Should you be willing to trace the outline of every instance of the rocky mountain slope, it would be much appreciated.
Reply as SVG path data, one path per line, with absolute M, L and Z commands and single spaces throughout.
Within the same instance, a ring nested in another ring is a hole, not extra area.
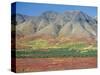
M 12 16 L 12 25 L 16 25 L 16 34 L 19 35 L 25 35 L 23 36 L 30 35 L 49 35 L 55 37 L 61 36 L 66 37 L 81 37 L 79 36 L 84 37 L 93 37 L 93 38 L 97 36 L 97 20 L 92 17 L 81 11 L 77 11 L 78 10 L 74 11 L 66 11 L 62 13 L 60 13 L 52 11 L 47 11 L 38 16 L 30 16 L 18 14 L 15 15 L 17 16 L 13 15 Z M 16 18 L 16 24 L 14 24 L 13 18 Z

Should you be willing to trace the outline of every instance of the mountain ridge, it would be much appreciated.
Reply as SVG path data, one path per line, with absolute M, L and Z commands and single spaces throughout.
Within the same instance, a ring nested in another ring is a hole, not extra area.
M 63 36 L 65 37 L 74 36 L 72 37 L 76 36 L 91 37 L 96 37 L 97 35 L 97 23 L 95 19 L 85 13 L 81 11 L 76 10 L 74 11 L 66 11 L 62 13 L 60 13 L 52 11 L 46 11 L 42 13 L 40 14 L 42 15 L 37 16 L 33 16 L 21 15 L 20 13 L 20 16 L 16 14 L 17 17 L 15 18 L 17 18 L 16 23 L 16 32 L 20 32 L 21 34 L 19 35 L 48 35 L 56 37 Z M 12 24 L 13 26 L 13 23 Z

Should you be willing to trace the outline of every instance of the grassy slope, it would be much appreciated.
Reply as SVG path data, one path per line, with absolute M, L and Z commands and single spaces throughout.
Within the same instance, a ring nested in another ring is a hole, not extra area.
M 26 43 L 23 44 L 29 46 L 30 48 L 23 49 L 19 49 L 16 51 L 16 55 L 18 58 L 22 58 L 23 56 L 23 58 L 28 57 L 37 58 L 41 58 L 56 57 L 87 57 L 96 56 L 97 54 L 96 45 L 86 45 L 86 44 L 82 42 L 78 42 L 72 43 L 74 42 L 68 43 L 57 43 L 53 44 L 53 45 L 48 43 L 46 40 L 40 40 L 42 39 L 38 40 L 30 41 Z

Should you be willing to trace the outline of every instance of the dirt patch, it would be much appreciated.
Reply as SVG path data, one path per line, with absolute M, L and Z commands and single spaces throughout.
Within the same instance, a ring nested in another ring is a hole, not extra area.
M 89 68 L 93 68 L 97 67 L 97 58 L 95 57 L 83 57 L 85 58 L 79 57 L 74 57 L 76 58 L 72 57 L 73 58 L 69 57 L 71 58 L 17 58 L 16 61 L 16 71 L 19 72 L 23 72 L 38 71 L 46 71 L 50 70 L 48 71 L 53 70 L 60 70 L 75 69 L 80 69 Z

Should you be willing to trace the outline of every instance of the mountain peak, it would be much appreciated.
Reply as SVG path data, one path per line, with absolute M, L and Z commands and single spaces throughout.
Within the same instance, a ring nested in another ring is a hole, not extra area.
M 57 18 L 59 15 L 59 13 L 54 11 L 45 11 L 47 12 L 43 12 L 40 16 L 40 18 L 41 18 L 49 22 L 51 22 L 52 20 L 52 22 L 57 19 Z
M 52 11 L 45 11 L 47 12 L 43 12 L 42 15 L 45 16 L 50 17 L 48 16 L 53 16 L 58 14 L 58 12 Z
M 74 13 L 78 13 L 76 14 L 83 13 L 82 11 L 78 10 L 69 10 L 71 11 L 66 11 L 63 13 L 72 13 L 70 14 Z
M 63 36 L 76 36 L 74 35 L 81 36 L 87 36 L 85 37 L 90 36 L 88 37 L 93 36 L 93 37 L 96 36 L 96 27 L 97 23 L 95 19 L 93 17 L 89 16 L 85 13 L 81 11 L 77 10 L 72 10 L 74 11 L 66 11 L 63 13 L 61 13 L 53 11 L 47 11 L 43 12 L 40 16 L 36 16 L 33 18 L 31 18 L 27 21 L 26 19 L 25 22 L 22 24 L 18 25 L 18 29 L 19 28 L 23 29 L 21 30 L 22 32 L 20 33 L 26 33 L 26 31 L 31 34 L 34 35 L 38 33 L 39 34 L 48 34 L 46 35 L 50 34 L 52 36 L 53 33 L 53 36 L 59 36 L 63 34 Z M 19 19 L 18 19 L 19 22 L 17 22 L 18 24 L 21 20 L 19 21 Z M 32 19 L 32 22 L 29 21 Z M 24 18 L 25 20 L 25 17 Z

